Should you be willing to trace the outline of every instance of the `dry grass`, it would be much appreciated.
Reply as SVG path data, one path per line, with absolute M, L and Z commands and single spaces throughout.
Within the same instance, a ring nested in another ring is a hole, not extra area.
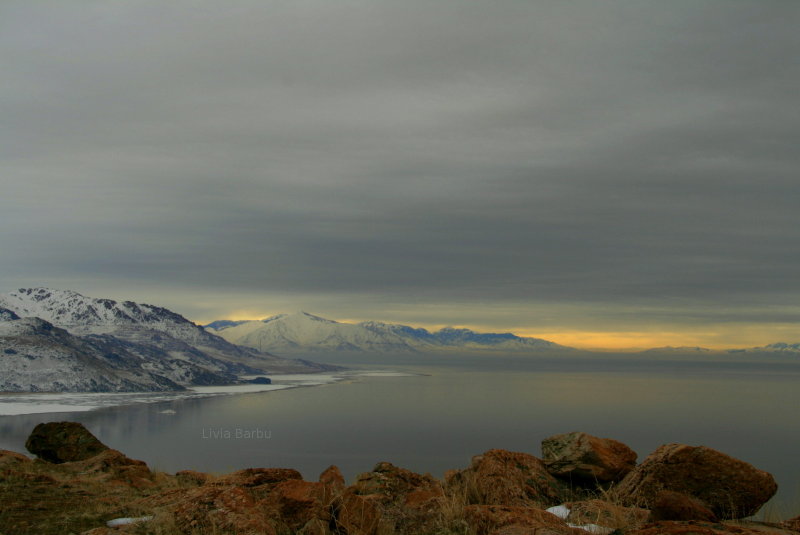
M 81 474 L 70 464 L 56 465 L 38 461 L 6 467 L 0 474 L 0 528 L 5 535 L 60 535 L 82 532 L 103 525 L 112 518 L 146 516 L 154 514 L 135 505 L 136 500 L 162 491 L 183 486 L 179 480 L 163 472 L 153 472 L 153 487 L 137 489 L 127 485 L 109 481 L 95 474 Z M 159 525 L 158 530 L 146 532 L 161 535 L 171 535 L 178 532 L 168 527 L 169 521 L 163 519 L 153 525 Z

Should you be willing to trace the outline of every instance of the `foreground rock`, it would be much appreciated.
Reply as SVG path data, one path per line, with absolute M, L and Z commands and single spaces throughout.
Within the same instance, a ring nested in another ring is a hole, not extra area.
M 678 444 L 669 444 L 660 447 L 622 481 L 617 489 L 618 496 L 625 502 L 649 508 L 653 506 L 659 493 L 666 490 L 684 494 L 699 500 L 719 518 L 743 518 L 755 514 L 763 504 L 777 492 L 777 485 L 771 475 L 747 463 L 707 447 L 695 447 Z
M 717 522 L 717 517 L 704 503 L 698 499 L 688 495 L 672 491 L 661 491 L 656 495 L 651 508 L 651 520 L 656 521 L 672 520 L 673 521 L 698 521 Z
M 463 470 L 447 472 L 445 477 L 448 493 L 462 496 L 467 503 L 489 505 L 530 506 L 543 509 L 563 502 L 568 488 L 549 474 L 541 460 L 530 454 L 494 449 L 472 458 L 471 466 Z
M 381 462 L 376 465 L 371 472 L 360 474 L 354 484 L 348 490 L 363 497 L 376 505 L 385 524 L 395 531 L 408 532 L 423 532 L 431 530 L 442 523 L 442 509 L 445 498 L 445 494 L 442 483 L 428 474 L 420 474 L 396 466 L 388 462 Z
M 620 480 L 635 468 L 637 454 L 623 443 L 611 439 L 599 438 L 580 431 L 551 436 L 542 441 L 542 449 L 543 461 L 549 472 L 555 476 L 577 482 L 582 482 L 590 484 L 614 482 Z
M 708 496 L 717 496 L 720 488 L 731 489 L 764 473 L 712 450 L 676 445 L 661 448 L 623 481 L 631 500 L 642 502 L 651 490 L 666 481 L 675 486 L 697 471 L 696 494 L 660 488 L 651 501 L 653 511 L 611 503 L 618 489 L 603 490 L 601 499 L 565 502 L 569 489 L 547 472 L 543 463 L 531 455 L 494 449 L 475 457 L 468 468 L 448 473 L 446 484 L 427 474 L 419 474 L 386 462 L 378 463 L 371 472 L 362 473 L 349 488 L 337 467 L 326 468 L 317 481 L 305 481 L 297 470 L 282 468 L 250 468 L 219 476 L 184 470 L 173 476 L 149 470 L 146 464 L 104 446 L 84 428 L 64 422 L 37 428 L 37 440 L 59 436 L 78 444 L 92 444 L 101 452 L 80 460 L 64 461 L 85 456 L 92 451 L 74 447 L 53 454 L 57 462 L 30 459 L 21 454 L 0 450 L 0 531 L 24 535 L 59 535 L 78 532 L 84 535 L 236 533 L 242 535 L 386 535 L 390 534 L 489 535 L 583 535 L 590 533 L 622 535 L 798 535 L 800 517 L 779 525 L 738 521 L 734 523 L 711 522 L 717 514 Z M 668 472 L 660 464 L 687 471 Z M 127 518 L 141 521 L 129 523 L 119 521 Z M 710 472 L 719 472 L 715 479 L 707 476 Z
M 85 428 L 82 424 L 74 422 L 52 422 L 38 424 L 28 438 L 25 445 L 28 450 L 43 460 L 54 463 L 60 463 L 85 460 L 109 449 Z

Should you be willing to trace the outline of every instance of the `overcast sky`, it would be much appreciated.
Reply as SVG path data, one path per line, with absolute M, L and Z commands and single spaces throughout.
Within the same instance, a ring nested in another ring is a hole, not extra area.
M 117 2 L 4 0 L 0 6 L 0 292 L 28 286 L 47 286 L 164 305 L 200 323 L 221 318 L 254 318 L 301 309 L 336 319 L 374 319 L 428 326 L 453 325 L 519 332 L 582 346 L 697 345 L 734 347 L 800 339 L 800 2 L 791 0 L 469 1 L 121 1 Z

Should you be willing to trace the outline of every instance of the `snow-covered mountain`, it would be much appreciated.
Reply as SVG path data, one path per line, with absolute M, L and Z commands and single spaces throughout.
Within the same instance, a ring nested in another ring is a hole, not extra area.
M 389 333 L 382 335 L 374 332 L 362 325 L 342 323 L 326 319 L 303 312 L 292 314 L 283 314 L 260 320 L 241 322 L 215 322 L 206 326 L 207 330 L 220 336 L 233 343 L 279 354 L 300 354 L 320 352 L 365 352 L 392 353 L 414 351 L 401 337 Z
M 282 314 L 261 320 L 237 321 L 219 320 L 206 325 L 206 329 L 234 343 L 281 354 L 302 355 L 341 353 L 366 353 L 385 354 L 420 353 L 450 351 L 473 352 L 538 352 L 544 350 L 567 350 L 571 349 L 542 339 L 520 337 L 509 333 L 480 333 L 465 329 L 446 328 L 433 332 L 420 328 L 371 321 L 355 324 L 338 322 L 303 312 L 292 314 Z
M 20 344 L 26 348 L 25 355 L 38 358 L 37 343 L 48 349 L 53 341 L 21 334 L 19 321 L 36 318 L 48 325 L 57 327 L 74 339 L 62 347 L 59 353 L 62 364 L 67 358 L 71 347 L 73 361 L 92 351 L 75 349 L 77 341 L 99 349 L 101 359 L 123 362 L 137 369 L 178 385 L 223 384 L 235 381 L 235 375 L 243 373 L 310 372 L 330 369 L 329 366 L 279 357 L 250 348 L 238 346 L 206 331 L 202 328 L 168 309 L 151 305 L 87 297 L 72 291 L 32 288 L 0 295 L 0 322 L 7 325 L 0 332 L 0 345 L 13 351 Z M 31 379 L 28 388 L 18 384 L 20 390 L 42 390 L 47 388 L 46 373 L 40 372 L 41 383 Z M 108 387 L 101 385 L 97 389 L 122 390 L 129 384 L 122 382 Z M 66 389 L 81 390 L 86 385 L 73 380 Z M 13 369 L 15 364 L 9 359 L 2 369 Z
M 4 313 L 4 309 L 0 309 L 0 317 L 8 319 L 0 322 L 0 391 L 90 391 L 97 392 L 120 391 L 159 391 L 182 390 L 182 386 L 164 376 L 148 371 L 144 359 L 102 339 L 88 339 L 75 336 L 39 318 L 20 318 L 13 313 Z

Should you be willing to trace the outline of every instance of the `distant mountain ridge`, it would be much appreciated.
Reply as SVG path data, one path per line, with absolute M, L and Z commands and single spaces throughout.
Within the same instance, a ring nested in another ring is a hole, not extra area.
M 359 323 L 343 323 L 313 315 L 306 312 L 299 312 L 292 314 L 281 314 L 261 320 L 240 321 L 218 320 L 205 325 L 206 330 L 237 344 L 282 354 L 353 353 L 399 354 L 454 351 L 471 352 L 502 352 L 515 353 L 551 351 L 575 351 L 571 348 L 542 339 L 517 336 L 511 333 L 480 333 L 468 329 L 448 327 L 432 332 L 426 329 L 374 321 L 367 321 Z
M 229 384 L 236 381 L 236 374 L 287 372 L 303 373 L 331 369 L 325 365 L 283 358 L 231 343 L 207 331 L 178 314 L 162 307 L 125 301 L 87 297 L 73 291 L 44 288 L 28 288 L 0 295 L 0 365 L 0 391 L 137 391 L 178 389 L 191 385 Z
M 790 354 L 796 354 L 800 355 L 800 343 L 791 344 L 782 342 L 778 342 L 764 346 L 742 349 L 736 349 L 728 350 L 729 353 L 767 353 Z
M 320 358 L 314 355 L 361 354 L 396 354 L 457 352 L 479 354 L 501 353 L 508 354 L 542 354 L 546 352 L 565 354 L 593 353 L 589 351 L 565 346 L 543 339 L 519 336 L 512 333 L 483 333 L 461 328 L 446 327 L 437 331 L 430 331 L 424 328 L 373 321 L 347 324 L 300 311 L 293 314 L 280 314 L 260 320 L 218 320 L 204 325 L 205 329 L 233 343 L 279 354 Z M 696 346 L 659 347 L 638 351 L 641 356 L 708 356 L 740 353 L 774 355 L 800 355 L 800 344 L 777 343 L 764 346 L 741 349 L 714 350 Z

